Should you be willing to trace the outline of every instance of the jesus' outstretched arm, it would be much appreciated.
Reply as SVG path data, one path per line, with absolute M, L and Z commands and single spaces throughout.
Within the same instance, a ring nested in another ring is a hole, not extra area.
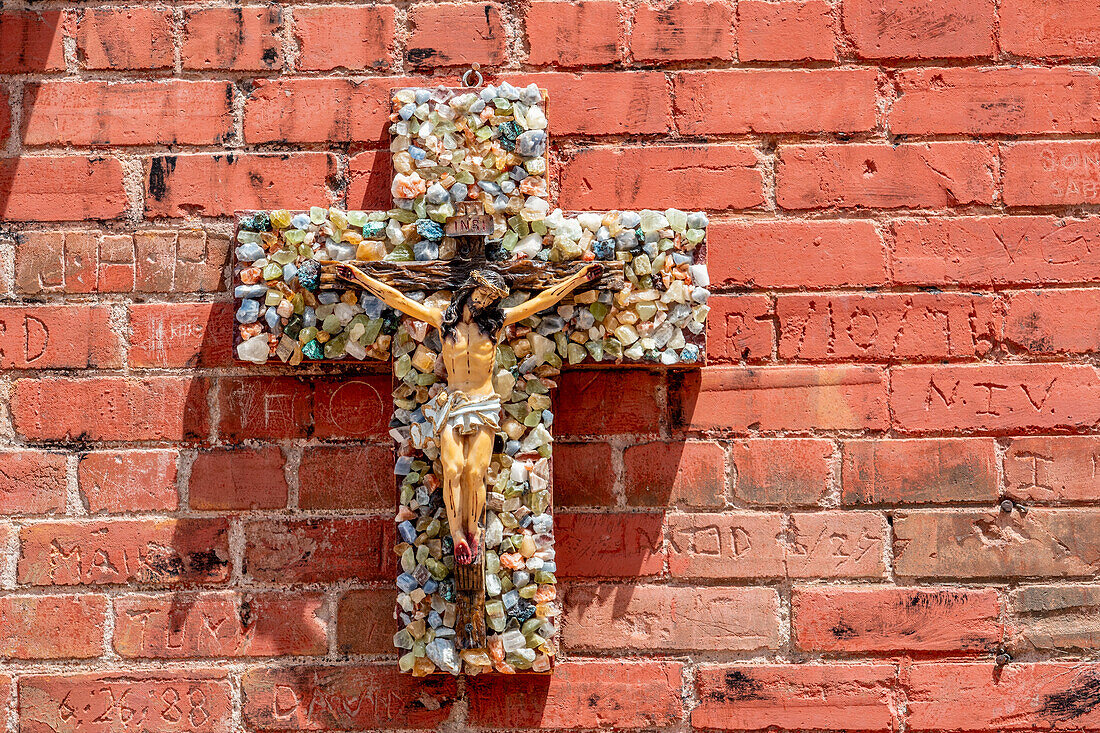
M 589 263 L 575 274 L 555 285 L 545 290 L 519 305 L 504 310 L 505 316 L 504 325 L 515 323 L 550 307 L 557 303 L 582 284 L 598 279 L 602 276 L 603 268 L 599 263 Z
M 438 309 L 429 307 L 409 298 L 396 289 L 368 275 L 356 267 L 345 263 L 335 263 L 340 276 L 357 283 L 380 299 L 387 305 L 403 313 L 416 319 L 421 320 L 437 328 L 442 325 L 442 312 Z

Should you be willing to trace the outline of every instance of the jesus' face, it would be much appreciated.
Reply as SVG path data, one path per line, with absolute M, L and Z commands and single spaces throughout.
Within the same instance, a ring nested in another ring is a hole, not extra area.
M 471 305 L 477 310 L 482 310 L 492 305 L 496 298 L 495 294 L 488 289 L 483 287 L 479 287 L 472 292 L 470 298 Z

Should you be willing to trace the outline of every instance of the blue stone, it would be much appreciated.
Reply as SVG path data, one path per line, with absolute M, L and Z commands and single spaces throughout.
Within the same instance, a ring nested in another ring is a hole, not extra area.
M 408 519 L 398 525 L 397 529 L 402 540 L 411 544 L 416 540 L 417 533 L 414 525 Z
M 480 99 L 486 102 L 492 101 L 493 99 L 497 97 L 497 91 L 496 87 L 490 85 L 482 90 L 479 95 Z
M 460 202 L 466 200 L 468 193 L 468 188 L 466 184 L 462 183 L 454 183 L 449 191 L 451 198 L 456 202 Z
M 238 298 L 260 298 L 265 297 L 268 289 L 266 285 L 260 284 L 255 284 L 251 285 L 239 285 L 234 290 L 234 296 Z
M 253 262 L 265 256 L 265 251 L 260 245 L 253 243 L 248 243 L 240 245 L 236 249 L 236 255 L 238 260 L 242 262 Z
M 382 311 L 385 306 L 383 302 L 375 296 L 369 293 L 364 292 L 360 299 L 360 306 L 364 309 L 364 313 L 370 318 L 376 318 L 380 317 Z
M 260 305 L 259 300 L 245 299 L 236 313 L 236 319 L 238 323 L 245 324 L 256 322 L 259 316 Z
M 317 323 L 316 310 L 310 306 L 305 306 L 302 316 L 302 323 L 303 327 L 315 327 Z
M 425 261 L 437 259 L 439 255 L 439 248 L 437 243 L 433 241 L 425 239 L 413 244 L 414 259 L 418 261 Z
M 402 592 L 409 593 L 420 586 L 412 575 L 403 572 L 398 577 L 396 582 L 397 586 Z
M 416 146 L 410 145 L 408 149 L 409 154 L 413 159 L 418 161 L 426 159 L 426 151 Z
M 599 240 L 594 243 L 593 248 L 593 252 L 597 260 L 608 261 L 614 259 L 615 247 L 615 240 Z
M 428 623 L 433 629 L 437 628 L 442 625 L 443 620 L 441 615 L 437 611 L 433 610 L 429 614 L 427 618 Z
M 495 197 L 501 193 L 501 187 L 493 181 L 479 181 L 478 186 L 484 191 Z
M 310 224 L 310 219 L 308 214 L 304 213 L 300 213 L 292 217 L 291 224 L 295 229 L 306 229 Z
M 428 594 L 435 593 L 439 586 L 439 582 L 434 579 L 429 577 L 422 586 L 423 590 Z
M 691 264 L 694 259 L 689 255 L 685 254 L 681 252 L 672 252 L 673 263 L 676 265 Z
M 415 112 L 417 105 L 411 102 L 404 105 L 399 111 L 399 116 L 404 120 L 409 120 Z
M 418 233 L 423 239 L 434 240 L 438 241 L 442 239 L 444 235 L 444 229 L 442 225 L 429 219 L 419 219 L 416 223 L 416 228 Z
M 319 262 L 313 259 L 309 259 L 304 261 L 297 267 L 297 272 L 299 283 L 305 288 L 309 290 L 316 290 L 319 285 L 319 281 L 321 270 L 321 266 Z
M 619 233 L 615 238 L 616 247 L 618 250 L 625 251 L 637 249 L 639 243 L 634 230 L 628 229 Z
M 317 294 L 317 301 L 323 305 L 335 305 L 339 300 L 339 294 L 333 291 L 324 291 Z M 302 282 L 302 273 L 300 268 L 299 275 L 299 281 Z
M 519 155 L 526 157 L 541 157 L 545 152 L 546 148 L 547 136 L 545 130 L 530 130 L 520 135 L 516 138 L 516 148 L 515 152 Z
M 283 267 L 283 280 L 288 283 L 297 277 L 298 269 L 292 262 Z
M 694 344 L 686 344 L 680 352 L 680 359 L 684 362 L 693 362 L 698 361 L 700 353 L 699 347 Z
M 264 317 L 265 317 L 265 321 L 272 332 L 275 332 L 280 322 L 280 318 L 275 308 L 269 306 Z
M 505 445 L 505 453 L 510 456 L 514 456 L 519 452 L 521 445 L 520 441 L 516 440 L 508 440 Z
M 414 99 L 417 105 L 423 104 L 427 102 L 431 99 L 431 94 L 430 90 L 423 88 L 416 88 L 414 95 Z
M 640 216 L 637 212 L 631 211 L 624 211 L 620 213 L 620 225 L 626 229 L 634 229 L 639 226 L 641 221 Z

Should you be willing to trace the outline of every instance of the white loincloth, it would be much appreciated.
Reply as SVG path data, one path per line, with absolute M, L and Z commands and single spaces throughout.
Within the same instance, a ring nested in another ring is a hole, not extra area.
M 443 390 L 423 408 L 423 413 L 432 425 L 436 436 L 445 428 L 455 428 L 462 434 L 471 434 L 479 427 L 489 427 L 495 432 L 500 430 L 501 401 L 499 395 L 493 394 L 473 398 L 461 391 L 449 391 Z

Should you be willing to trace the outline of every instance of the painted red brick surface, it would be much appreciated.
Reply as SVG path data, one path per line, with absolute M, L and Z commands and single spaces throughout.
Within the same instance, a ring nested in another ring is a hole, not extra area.
M 0 7 L 0 661 L 0 727 L 13 733 L 249 733 L 399 730 L 1075 731 L 1096 729 L 1100 550 L 1100 112 L 1100 6 L 1093 0 L 577 0 L 390 2 L 160 3 L 54 0 Z M 390 207 L 389 90 L 408 85 L 452 85 L 476 61 L 490 83 L 536 84 L 549 92 L 551 206 L 569 210 L 700 208 L 708 214 L 707 364 L 698 370 L 567 370 L 553 399 L 560 663 L 552 676 L 417 680 L 398 673 L 393 654 L 395 538 L 389 371 L 338 363 L 295 377 L 275 366 L 243 369 L 232 359 L 233 309 L 227 271 L 236 209 L 323 206 L 370 210 Z

